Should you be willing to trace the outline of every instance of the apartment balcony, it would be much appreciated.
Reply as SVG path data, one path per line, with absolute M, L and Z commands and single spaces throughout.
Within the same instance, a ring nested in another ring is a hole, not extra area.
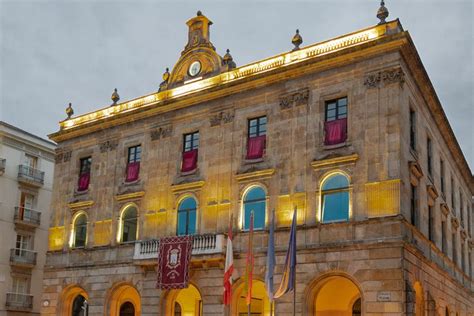
M 26 184 L 34 186 L 39 187 L 43 186 L 44 182 L 44 172 L 34 168 L 24 165 L 19 165 L 18 177 L 18 181 Z
M 6 163 L 6 159 L 0 158 L 0 175 L 3 175 L 5 171 Z
M 32 309 L 33 307 L 33 295 L 16 293 L 6 293 L 6 310 L 11 311 L 28 311 Z
M 14 216 L 14 222 L 18 225 L 30 227 L 37 227 L 40 225 L 41 219 L 41 212 L 40 212 L 30 209 L 22 207 L 15 207 Z
M 199 257 L 209 255 L 223 254 L 225 237 L 223 234 L 205 234 L 201 235 L 195 235 L 193 240 L 192 255 L 193 257 Z M 138 241 L 135 244 L 133 260 L 139 260 L 139 265 L 157 264 L 159 244 L 159 240 L 155 239 Z M 196 261 L 197 258 L 192 259 Z
M 34 267 L 36 264 L 37 253 L 33 251 L 23 249 L 13 248 L 10 251 L 10 264 L 16 266 L 30 268 Z

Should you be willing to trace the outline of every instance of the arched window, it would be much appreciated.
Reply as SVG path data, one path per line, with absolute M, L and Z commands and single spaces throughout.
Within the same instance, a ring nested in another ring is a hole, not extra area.
M 248 230 L 250 226 L 250 215 L 253 210 L 254 216 L 254 229 L 264 229 L 265 225 L 266 201 L 266 194 L 263 188 L 258 186 L 256 186 L 249 189 L 245 194 L 243 198 L 243 206 L 244 210 L 243 226 L 244 230 Z
M 361 314 L 361 300 L 359 297 L 354 303 L 352 307 L 352 316 L 360 316 Z
M 129 205 L 122 211 L 121 220 L 121 231 L 120 242 L 131 242 L 137 240 L 137 225 L 138 217 L 137 219 L 138 214 L 137 209 L 134 205 Z
M 120 315 L 118 316 L 135 316 L 135 310 L 134 305 L 130 302 L 126 302 L 122 304 L 120 308 Z
M 88 309 L 87 303 L 85 297 L 81 295 L 77 295 L 74 299 L 72 306 L 71 316 L 84 316 L 88 314 L 86 313 Z
M 73 240 L 71 246 L 74 247 L 85 247 L 87 238 L 87 217 L 85 213 L 80 213 L 82 214 L 77 215 L 73 223 Z
M 345 175 L 338 173 L 328 177 L 323 181 L 321 191 L 322 220 L 324 223 L 328 222 L 347 221 L 349 218 L 349 180 Z
M 178 208 L 177 235 L 192 235 L 196 233 L 196 215 L 197 205 L 196 200 L 192 197 L 187 197 L 180 202 Z

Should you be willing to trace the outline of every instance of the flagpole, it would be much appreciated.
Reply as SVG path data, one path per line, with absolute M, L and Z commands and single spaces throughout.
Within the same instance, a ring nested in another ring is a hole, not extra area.
M 296 273 L 296 267 L 295 265 L 295 269 L 293 281 L 294 282 L 293 287 L 293 316 L 296 316 Z M 297 207 L 295 204 L 294 209 L 294 211 L 296 215 L 296 225 L 297 227 Z M 296 226 L 295 228 L 295 236 L 294 234 L 295 239 L 294 243 L 295 247 L 295 252 L 296 254 Z

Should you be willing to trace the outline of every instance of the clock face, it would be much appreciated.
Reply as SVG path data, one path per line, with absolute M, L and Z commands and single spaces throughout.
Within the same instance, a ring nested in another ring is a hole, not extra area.
M 194 61 L 190 66 L 188 71 L 190 76 L 194 77 L 194 76 L 198 75 L 201 69 L 201 63 L 198 61 Z

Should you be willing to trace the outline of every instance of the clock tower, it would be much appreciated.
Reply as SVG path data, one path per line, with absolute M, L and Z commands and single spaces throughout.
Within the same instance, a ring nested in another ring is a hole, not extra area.
M 199 11 L 196 16 L 187 21 L 188 29 L 188 41 L 177 62 L 170 73 L 166 72 L 163 77 L 164 81 L 160 84 L 160 91 L 176 87 L 187 83 L 187 82 L 211 77 L 235 67 L 235 63 L 231 60 L 230 63 L 227 58 L 222 58 L 217 52 L 210 40 L 210 27 L 213 23 Z

